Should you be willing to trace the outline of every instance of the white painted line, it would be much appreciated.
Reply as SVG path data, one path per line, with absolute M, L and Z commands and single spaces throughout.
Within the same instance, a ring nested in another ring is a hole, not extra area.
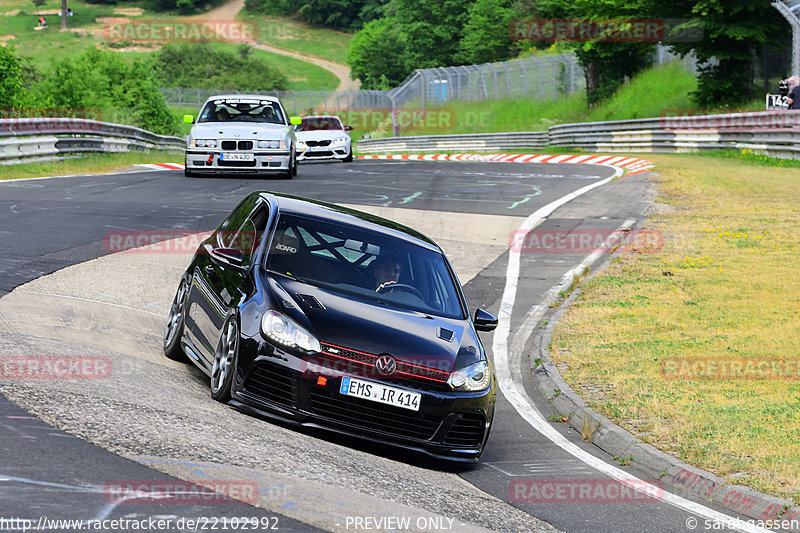
M 625 484 L 629 485 L 631 489 L 647 494 L 655 494 L 658 489 L 628 472 L 620 469 L 590 454 L 568 440 L 548 423 L 527 395 L 521 382 L 521 376 L 511 370 L 519 368 L 517 360 L 511 361 L 514 354 L 509 353 L 508 340 L 510 332 L 510 321 L 515 300 L 520 270 L 520 250 L 525 234 L 539 224 L 556 209 L 575 198 L 609 182 L 622 174 L 623 170 L 617 167 L 615 175 L 577 190 L 537 210 L 526 219 L 515 234 L 517 245 L 510 248 L 506 276 L 506 281 L 498 315 L 499 322 L 494 334 L 493 346 L 494 362 L 500 389 L 521 417 L 537 431 L 565 451 L 597 471 Z M 729 516 L 671 493 L 663 491 L 664 502 L 694 514 L 702 516 L 728 528 L 739 531 L 765 533 L 770 531 Z

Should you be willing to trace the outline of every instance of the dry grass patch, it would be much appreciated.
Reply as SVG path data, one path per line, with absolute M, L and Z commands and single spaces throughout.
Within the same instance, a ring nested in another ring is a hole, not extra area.
M 710 372 L 709 360 L 721 365 L 736 361 L 758 364 L 800 361 L 800 168 L 773 168 L 763 164 L 706 156 L 649 156 L 657 163 L 659 202 L 667 205 L 650 218 L 649 227 L 663 232 L 664 246 L 658 252 L 621 254 L 604 274 L 589 282 L 556 329 L 553 357 L 568 367 L 564 378 L 577 390 L 591 388 L 590 405 L 646 441 L 690 463 L 744 484 L 800 503 L 800 386 L 795 363 L 792 379 L 755 379 L 752 373 L 736 379 L 729 374 L 702 379 L 680 375 L 674 380 L 665 371 L 669 366 L 700 361 Z

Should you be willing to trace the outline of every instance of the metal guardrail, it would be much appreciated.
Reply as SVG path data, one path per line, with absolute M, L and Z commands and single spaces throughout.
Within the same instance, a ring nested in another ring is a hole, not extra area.
M 4 165 L 21 163 L 32 159 L 39 160 L 49 160 L 62 158 L 74 154 L 108 152 L 145 151 L 150 150 L 184 151 L 185 147 L 185 140 L 178 137 L 160 135 L 135 127 L 92 120 L 72 118 L 46 118 L 0 119 L 0 164 Z
M 800 111 L 781 111 L 683 116 L 556 125 L 543 132 L 501 133 L 399 137 L 359 140 L 357 146 L 359 152 L 364 154 L 411 152 L 455 151 L 532 150 L 547 148 L 567 148 L 595 152 L 661 152 L 668 153 L 726 149 L 745 149 L 779 158 L 800 158 Z

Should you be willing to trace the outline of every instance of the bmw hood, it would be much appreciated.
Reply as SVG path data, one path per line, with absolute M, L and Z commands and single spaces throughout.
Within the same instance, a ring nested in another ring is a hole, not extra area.
M 365 301 L 298 281 L 268 276 L 268 283 L 277 301 L 284 301 L 283 311 L 318 338 L 325 351 L 348 350 L 377 356 L 389 354 L 399 361 L 445 372 L 449 372 L 482 359 L 482 348 L 468 320 L 446 318 Z M 287 309 L 286 301 L 293 304 L 291 309 Z
M 338 138 L 349 137 L 349 135 L 343 130 L 321 130 L 319 131 L 308 131 L 310 132 L 300 131 L 296 131 L 296 138 L 301 141 L 316 140 L 316 141 L 323 140 L 333 140 Z
M 192 129 L 191 136 L 196 139 L 201 139 L 205 138 L 214 139 L 220 138 L 233 139 L 239 138 L 244 139 L 262 138 L 267 140 L 272 139 L 281 139 L 286 137 L 289 132 L 289 127 L 284 125 L 264 123 L 218 123 L 204 123 L 195 125 Z

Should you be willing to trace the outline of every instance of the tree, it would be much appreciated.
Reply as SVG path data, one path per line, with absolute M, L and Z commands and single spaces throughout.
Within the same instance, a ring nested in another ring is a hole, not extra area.
M 351 69 L 351 77 L 361 80 L 361 88 L 366 89 L 388 89 L 398 84 L 406 77 L 408 60 L 405 56 L 406 46 L 406 37 L 400 30 L 400 26 L 396 18 L 381 18 L 369 22 L 352 38 L 347 54 L 347 61 Z
M 751 0 L 652 0 L 650 9 L 657 17 L 687 19 L 686 26 L 702 28 L 703 35 L 700 41 L 674 43 L 672 48 L 683 55 L 693 52 L 701 64 L 698 78 L 698 89 L 693 95 L 695 102 L 702 107 L 717 107 L 724 104 L 735 105 L 751 100 L 755 95 L 752 62 L 753 55 L 761 45 L 785 42 L 791 34 L 788 24 L 768 2 L 755 2 Z
M 584 71 L 586 82 L 587 101 L 591 106 L 611 96 L 625 81 L 651 64 L 655 43 L 634 37 L 629 42 L 610 42 L 601 31 L 594 40 L 583 40 L 578 43 L 575 52 Z M 543 0 L 538 7 L 538 15 L 555 19 L 562 18 L 593 23 L 600 27 L 610 22 L 624 29 L 628 28 L 632 21 L 643 18 L 649 0 Z
M 463 36 L 459 43 L 459 50 L 455 58 L 455 63 L 466 64 L 484 63 L 507 60 L 511 55 L 513 47 L 508 30 L 512 17 L 512 12 L 506 0 L 478 0 L 468 9 L 468 18 L 463 30 Z
M 61 0 L 61 29 L 63 30 L 67 29 L 67 0 Z

